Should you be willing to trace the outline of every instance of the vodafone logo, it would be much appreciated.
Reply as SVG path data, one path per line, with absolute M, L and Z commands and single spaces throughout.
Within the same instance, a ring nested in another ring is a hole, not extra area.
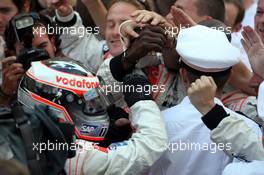
M 56 76 L 56 82 L 64 85 L 67 86 L 82 88 L 97 88 L 99 86 L 99 82 L 93 81 L 88 81 L 87 79 L 83 79 L 79 80 L 81 79 L 72 78 L 72 79 L 60 77 L 61 76 Z M 92 79 L 95 80 L 97 79 Z

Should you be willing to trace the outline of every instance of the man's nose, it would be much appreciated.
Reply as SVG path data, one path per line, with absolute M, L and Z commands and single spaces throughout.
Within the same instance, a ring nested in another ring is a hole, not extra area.
M 119 25 L 115 25 L 114 29 L 113 30 L 113 34 L 115 37 L 119 37 L 120 36 L 119 32 L 119 28 L 120 24 Z

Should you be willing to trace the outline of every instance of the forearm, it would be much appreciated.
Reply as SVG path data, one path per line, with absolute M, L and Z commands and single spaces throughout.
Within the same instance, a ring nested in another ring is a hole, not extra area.
M 231 156 L 233 156 L 242 158 L 248 161 L 257 160 L 264 160 L 264 149 L 262 143 L 262 138 L 256 135 L 255 133 L 243 120 L 231 115 L 231 116 L 225 119 L 220 123 L 218 127 L 213 130 L 212 129 L 212 133 L 211 137 L 214 142 L 219 143 L 230 144 L 230 149 L 225 151 Z
M 107 10 L 102 1 L 100 0 L 93 0 L 85 3 L 84 4 L 88 10 L 95 23 L 99 28 L 102 36 L 104 37 L 106 26 L 106 20 Z
M 126 64 L 124 61 L 125 57 L 124 59 L 124 54 L 122 53 L 121 55 L 117 56 L 112 59 L 111 59 L 109 67 L 110 67 L 110 70 L 112 75 L 117 81 L 121 82 L 122 80 L 127 74 L 132 73 L 133 70 L 135 65 Z
M 241 157 L 249 161 L 254 160 L 264 160 L 264 149 L 263 149 L 261 137 L 258 137 L 252 129 L 247 125 L 243 119 L 237 117 L 232 113 L 230 117 L 225 111 L 223 107 L 216 105 L 210 112 L 205 115 L 202 119 L 205 125 L 211 130 L 212 130 L 211 135 L 212 140 L 217 143 L 220 143 L 225 145 L 229 144 L 230 146 L 227 150 L 227 147 L 225 150 L 230 156 Z
M 158 106 L 152 101 L 139 101 L 131 107 L 132 117 L 132 121 L 137 128 L 137 132 L 133 134 L 131 139 L 124 144 L 125 146 L 116 147 L 116 149 L 111 150 L 107 153 L 103 155 L 101 153 L 91 154 L 87 153 L 85 162 L 90 162 L 83 164 L 83 168 L 84 174 L 88 174 L 92 172 L 95 174 L 145 174 L 148 169 L 152 166 L 155 161 L 157 161 L 162 154 L 167 148 L 167 136 L 164 124 L 161 118 L 161 115 Z M 98 161 L 91 161 L 96 160 Z

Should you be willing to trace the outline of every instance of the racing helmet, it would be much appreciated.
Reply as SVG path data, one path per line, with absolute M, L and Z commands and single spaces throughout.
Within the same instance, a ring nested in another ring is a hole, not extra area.
M 31 68 L 26 73 L 19 85 L 18 92 L 18 101 L 27 108 L 33 109 L 35 105 L 41 104 L 48 105 L 50 110 L 55 113 L 59 122 L 68 122 L 75 125 L 75 135 L 80 139 L 97 142 L 103 141 L 109 127 L 110 120 L 106 110 L 111 104 L 111 98 L 103 92 L 100 88 L 103 82 L 101 78 L 95 76 L 82 65 L 72 59 L 56 57 L 56 58 L 36 62 L 32 62 Z

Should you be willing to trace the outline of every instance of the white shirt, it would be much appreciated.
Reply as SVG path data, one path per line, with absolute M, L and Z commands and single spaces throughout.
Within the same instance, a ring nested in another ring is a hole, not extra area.
M 248 69 L 252 71 L 252 69 L 247 55 L 241 43 L 241 39 L 243 38 L 241 32 L 243 31 L 241 30 L 238 32 L 232 33 L 232 39 L 231 43 L 240 50 L 240 57 L 239 59 L 246 65 Z M 254 30 L 254 18 L 256 13 L 257 7 L 257 2 L 255 2 L 245 11 L 245 14 L 244 18 L 242 22 L 242 26 L 251 26 Z
M 262 82 L 259 88 L 258 98 L 258 102 L 257 107 L 259 116 L 262 118 L 264 118 L 264 82 Z
M 230 163 L 233 160 L 225 154 L 222 150 L 223 150 L 223 144 L 219 151 L 215 149 L 215 143 L 212 142 L 210 138 L 210 131 L 204 124 L 201 119 L 202 116 L 191 103 L 188 97 L 185 97 L 182 102 L 178 105 L 162 112 L 163 117 L 166 127 L 170 143 L 169 148 L 170 148 L 154 165 L 150 170 L 150 174 L 155 174 L 159 175 L 163 174 L 174 175 L 177 171 L 177 175 L 221 175 L 226 165 Z M 253 129 L 259 128 L 256 124 L 249 120 L 246 121 L 250 123 L 256 128 Z M 185 149 L 181 149 L 180 145 L 184 143 L 190 147 L 186 146 Z M 220 100 L 216 99 L 215 100 L 216 103 L 223 106 Z M 198 145 L 202 148 L 195 147 L 190 145 L 192 144 Z M 228 144 L 228 143 L 224 146 L 227 148 L 233 146 Z M 225 108 L 228 113 L 232 113 L 233 112 Z M 259 133 L 261 131 L 258 129 Z M 208 147 L 205 145 L 209 145 Z
M 220 151 L 214 149 L 214 143 L 210 139 L 210 131 L 204 124 L 201 119 L 202 115 L 191 103 L 188 97 L 185 97 L 182 102 L 178 105 L 162 112 L 170 143 L 170 150 L 166 151 L 165 153 L 153 167 L 150 172 L 150 174 L 155 174 L 159 175 L 164 174 L 173 175 L 176 171 L 178 175 L 221 175 L 224 168 L 231 160 L 224 152 Z M 179 145 L 184 143 L 188 144 L 189 148 L 181 149 Z M 192 144 L 200 145 L 200 149 L 194 146 L 190 146 Z M 209 148 L 206 148 L 206 145 L 209 145 Z M 176 149 L 177 145 L 179 148 Z
M 264 168 L 263 170 L 264 165 L 264 161 L 255 161 L 251 163 L 239 162 L 241 163 L 233 163 L 227 166 L 222 175 L 255 175 L 263 175 L 264 173 Z
M 237 48 L 238 49 L 239 49 L 240 53 L 239 60 L 240 58 L 240 62 L 241 60 L 249 70 L 252 71 L 251 65 L 249 61 L 249 59 L 246 52 L 243 47 L 241 43 L 241 39 L 243 38 L 240 30 L 239 32 L 235 32 L 231 34 L 232 36 L 231 44 Z
M 252 27 L 253 29 L 254 27 L 254 18 L 256 13 L 257 7 L 257 2 L 255 2 L 247 9 L 246 9 L 244 18 L 242 22 L 243 27 L 244 26 L 248 26 L 248 25 Z

